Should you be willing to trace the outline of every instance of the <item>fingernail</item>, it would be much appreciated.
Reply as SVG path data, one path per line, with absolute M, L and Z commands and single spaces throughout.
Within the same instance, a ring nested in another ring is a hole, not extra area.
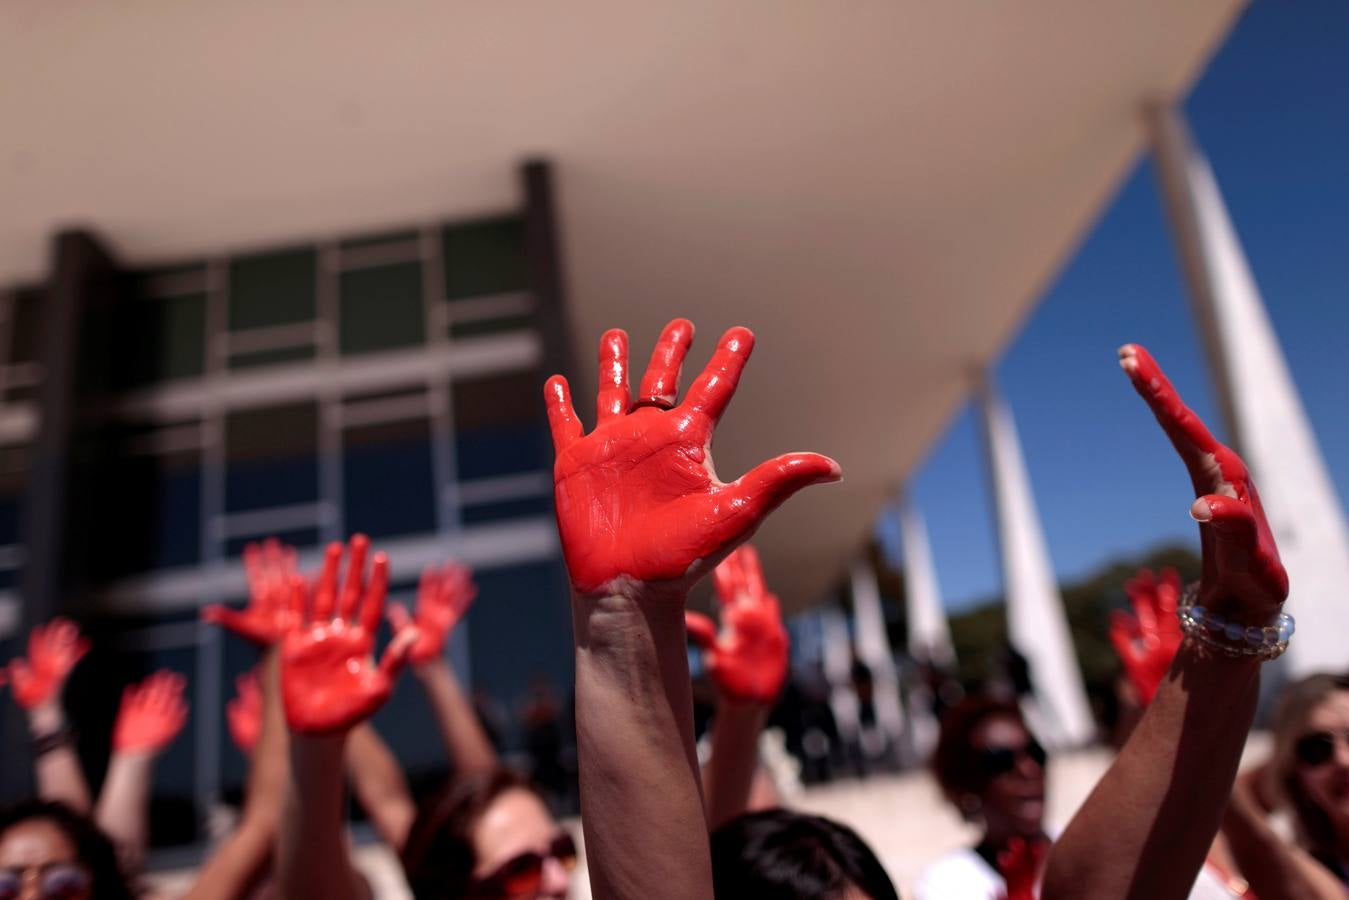
M 1209 504 L 1205 499 L 1200 498 L 1193 503 L 1190 509 L 1190 515 L 1196 521 L 1202 523 L 1206 523 L 1212 520 L 1213 514 Z

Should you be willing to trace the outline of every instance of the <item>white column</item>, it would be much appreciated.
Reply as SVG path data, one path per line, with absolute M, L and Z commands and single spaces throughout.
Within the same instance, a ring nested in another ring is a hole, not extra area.
M 852 563 L 850 574 L 855 626 L 855 641 L 857 656 L 871 671 L 877 725 L 886 736 L 892 747 L 896 747 L 904 731 L 903 709 L 898 687 L 897 671 L 889 641 L 875 572 L 869 561 L 859 558 Z
M 859 715 L 857 698 L 852 686 L 851 678 L 852 644 L 845 615 L 838 607 L 828 606 L 817 612 L 820 629 L 823 671 L 830 688 L 830 705 L 841 737 L 845 742 L 857 739 L 859 728 Z
M 897 513 L 903 550 L 909 654 L 917 661 L 928 661 L 942 668 L 954 664 L 955 658 L 948 622 L 944 610 L 934 561 L 931 552 L 925 519 L 906 491 L 897 502 Z
M 1094 726 L 1067 625 L 1066 618 L 1035 505 L 1012 415 L 994 391 L 990 374 L 984 374 L 979 383 L 1006 598 L 1009 637 L 1013 647 L 1027 659 L 1043 739 L 1059 748 L 1083 745 L 1093 737 Z
M 1349 583 L 1349 535 L 1343 510 L 1208 161 L 1192 141 L 1182 117 L 1172 106 L 1158 105 L 1148 110 L 1157 170 L 1230 441 L 1252 473 L 1290 579 L 1289 612 L 1297 618 L 1297 632 L 1288 651 L 1288 672 L 1293 678 L 1316 671 L 1343 671 L 1349 660 L 1344 638 L 1349 616 L 1346 588 Z

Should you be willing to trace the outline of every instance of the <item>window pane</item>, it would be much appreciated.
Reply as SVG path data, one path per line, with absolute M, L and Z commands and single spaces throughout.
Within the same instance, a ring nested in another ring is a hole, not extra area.
M 228 323 L 229 330 L 254 328 L 313 320 L 316 316 L 316 252 L 312 246 L 237 258 L 230 264 Z
M 343 354 L 368 352 L 420 344 L 425 340 L 421 263 L 411 262 L 365 268 L 343 273 L 340 277 L 340 347 Z
M 550 442 L 544 422 L 541 394 L 542 379 L 534 371 L 500 376 L 454 381 L 451 386 L 453 401 L 458 475 L 461 481 L 551 468 Z
M 206 346 L 205 337 L 205 317 L 206 297 L 203 293 L 182 296 L 155 298 L 132 297 L 120 306 L 118 315 L 114 317 L 115 344 L 119 350 L 113 358 L 113 386 L 117 388 L 137 387 L 170 379 L 200 376 L 204 370 Z
M 230 413 L 226 418 L 226 511 L 236 511 L 315 501 L 318 495 L 318 407 L 313 403 L 296 404 Z
M 230 357 L 228 361 L 228 367 L 233 370 L 243 369 L 292 362 L 311 360 L 316 357 L 316 349 L 312 345 L 306 346 L 290 347 L 236 354 Z
M 516 217 L 500 217 L 444 226 L 442 230 L 442 247 L 445 278 L 445 297 L 449 300 L 525 290 L 528 285 L 527 259 L 524 250 L 524 223 Z
M 436 528 L 437 493 L 433 478 L 429 423 L 425 419 L 348 429 L 344 436 L 344 493 L 345 533 L 362 532 L 374 537 L 433 532 Z

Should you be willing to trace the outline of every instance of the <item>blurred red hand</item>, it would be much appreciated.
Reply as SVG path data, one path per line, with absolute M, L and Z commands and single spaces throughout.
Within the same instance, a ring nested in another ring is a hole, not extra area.
M 693 337 L 693 325 L 680 318 L 667 325 L 656 347 L 634 404 L 629 388 L 627 334 L 611 329 L 600 340 L 597 427 L 586 436 L 572 405 L 567 380 L 555 374 L 544 387 L 555 451 L 555 499 L 561 542 L 573 586 L 583 594 L 616 590 L 633 581 L 694 583 L 728 550 L 748 538 L 767 514 L 807 484 L 840 480 L 841 472 L 836 462 L 814 453 L 793 453 L 763 463 L 732 483 L 718 481 L 709 452 L 713 430 L 731 400 L 755 339 L 746 328 L 733 328 L 725 334 L 708 365 L 689 390 L 682 405 L 674 406 L 679 373 Z
M 113 734 L 113 750 L 122 753 L 158 753 L 170 744 L 186 723 L 188 708 L 183 698 L 185 679 L 178 674 L 165 669 L 151 675 L 140 684 L 125 687 Z
M 1006 884 L 1005 900 L 1036 900 L 1035 888 L 1043 862 L 1049 848 L 1048 842 L 1042 841 L 1028 842 L 1021 838 L 1014 837 L 1010 839 L 1006 848 L 997 854 L 998 869 Z
M 446 638 L 463 616 L 476 596 L 477 590 L 472 580 L 471 569 L 450 561 L 441 568 L 428 568 L 423 573 L 419 587 L 415 621 L 401 603 L 390 604 L 388 617 L 396 634 L 402 634 L 410 627 L 416 627 L 416 635 L 408 652 L 409 662 L 416 667 L 441 657 Z
M 15 699 L 21 707 L 28 710 L 57 699 L 70 672 L 89 649 L 89 642 L 81 637 L 77 626 L 68 619 L 57 617 L 44 626 L 36 626 L 30 634 L 27 658 L 16 658 L 9 663 L 9 674 Z
M 1183 638 L 1176 612 L 1182 588 L 1178 572 L 1169 568 L 1163 571 L 1160 582 L 1149 569 L 1140 569 L 1136 576 L 1125 584 L 1125 590 L 1135 612 L 1114 611 L 1111 615 L 1110 639 L 1143 705 L 1150 703 L 1167 672 Z
M 726 558 L 713 572 L 714 583 L 720 600 L 723 629 L 720 638 L 711 619 L 698 613 L 686 612 L 686 624 L 690 638 L 705 651 L 709 671 L 720 693 L 733 701 L 771 706 L 778 697 L 787 673 L 789 641 L 782 621 L 777 597 L 766 588 L 757 551 L 751 545 L 743 545 Z
M 303 733 L 326 733 L 344 731 L 366 719 L 388 699 L 396 675 L 406 661 L 408 649 L 417 636 L 412 630 L 397 634 L 377 667 L 372 656 L 375 633 L 382 615 L 388 583 L 388 556 L 376 552 L 368 585 L 363 579 L 369 540 L 359 533 L 351 538 L 346 580 L 338 597 L 338 573 L 344 546 L 335 542 L 328 546 L 308 619 L 284 636 L 281 653 L 282 695 L 290 730 Z M 298 618 L 303 618 L 305 586 L 292 580 L 290 603 Z
M 231 737 L 236 746 L 246 755 L 250 754 L 256 745 L 261 732 L 262 700 L 258 675 L 256 671 L 250 671 L 240 675 L 236 679 L 237 696 L 229 701 L 226 706 L 227 723 Z
M 272 537 L 261 544 L 251 543 L 245 547 L 243 558 L 250 591 L 248 606 L 241 611 L 222 605 L 212 605 L 203 609 L 201 615 L 205 621 L 219 624 L 243 638 L 263 647 L 270 646 L 281 640 L 289 629 L 298 626 L 298 619 L 289 603 L 289 583 L 298 570 L 295 550 Z
M 1191 515 L 1200 525 L 1203 567 L 1197 603 L 1243 624 L 1266 625 L 1276 616 L 1288 592 L 1288 580 L 1255 487 L 1242 460 L 1234 452 L 1217 441 L 1194 412 L 1187 408 L 1156 362 L 1143 347 L 1130 343 L 1119 350 L 1121 365 L 1158 420 L 1187 467 L 1198 498 L 1191 506 Z

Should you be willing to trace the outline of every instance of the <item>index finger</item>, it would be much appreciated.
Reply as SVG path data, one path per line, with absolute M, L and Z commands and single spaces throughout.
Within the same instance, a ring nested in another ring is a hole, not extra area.
M 363 604 L 360 611 L 360 623 L 371 638 L 378 629 L 383 613 L 389 578 L 389 557 L 382 551 L 374 554 L 370 579 L 366 588 Z
M 1153 357 L 1139 344 L 1126 344 L 1118 350 L 1121 367 L 1127 374 L 1136 390 L 1145 400 L 1185 464 L 1198 492 L 1209 492 L 1201 486 L 1209 484 L 1214 476 L 1208 456 L 1225 447 L 1212 434 L 1200 418 L 1186 405 Z
M 754 346 L 754 335 L 749 329 L 737 326 L 730 329 L 723 335 L 709 363 L 691 386 L 682 406 L 700 413 L 715 423 L 722 417 L 733 396 L 741 375 Z
M 312 619 L 317 622 L 332 618 L 336 598 L 339 568 L 344 548 L 342 542 L 334 541 L 327 545 L 321 571 L 315 587 L 312 608 Z
M 369 540 L 366 535 L 358 533 L 352 536 L 349 543 L 350 551 L 346 576 L 341 595 L 338 610 L 339 617 L 350 620 L 354 618 L 357 606 L 363 594 L 366 557 L 369 549 Z

